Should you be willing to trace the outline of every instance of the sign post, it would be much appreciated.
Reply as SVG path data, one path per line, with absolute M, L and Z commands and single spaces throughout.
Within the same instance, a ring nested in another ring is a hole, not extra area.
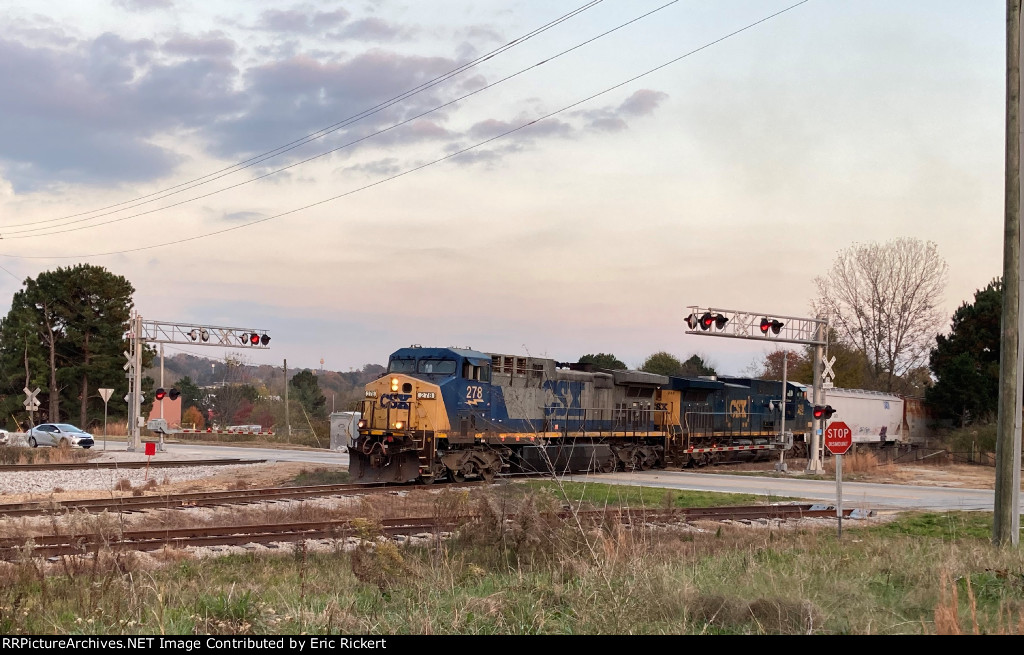
M 837 421 L 827 426 L 824 432 L 824 440 L 825 446 L 836 458 L 837 505 L 838 533 L 837 538 L 841 539 L 842 513 L 842 456 L 852 447 L 852 432 L 845 422 Z
M 147 463 L 145 477 L 144 479 L 148 481 L 148 473 L 149 463 L 152 456 L 156 454 L 156 444 L 153 442 L 146 442 L 144 448 L 145 446 L 145 454 L 147 457 Z
M 114 390 L 109 388 L 101 388 L 97 390 L 104 403 L 104 426 L 103 430 L 104 442 L 104 450 L 106 450 L 107 444 L 106 435 L 107 437 L 107 408 L 108 402 Z

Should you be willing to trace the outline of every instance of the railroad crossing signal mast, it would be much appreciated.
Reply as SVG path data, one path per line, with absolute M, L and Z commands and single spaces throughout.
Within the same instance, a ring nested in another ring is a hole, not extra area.
M 770 313 L 745 311 L 696 306 L 689 306 L 689 313 L 685 320 L 687 333 L 707 336 L 813 345 L 815 349 L 813 368 L 813 405 L 818 406 L 824 404 L 821 366 L 826 343 L 828 319 L 787 316 Z M 818 417 L 814 417 L 806 473 L 822 473 L 821 432 L 822 424 Z M 782 416 L 785 421 L 785 385 L 783 395 Z
M 141 377 L 143 344 L 149 343 L 209 346 L 267 350 L 271 339 L 266 330 L 155 321 L 144 321 L 141 315 L 134 314 L 131 319 L 131 328 L 128 337 L 131 346 L 124 354 L 128 361 L 124 366 L 129 383 L 129 392 L 125 397 L 129 410 L 129 451 L 141 450 L 141 427 L 145 424 L 141 409 L 142 402 Z M 163 369 L 163 353 L 161 348 L 161 372 Z M 161 378 L 161 390 L 164 383 Z

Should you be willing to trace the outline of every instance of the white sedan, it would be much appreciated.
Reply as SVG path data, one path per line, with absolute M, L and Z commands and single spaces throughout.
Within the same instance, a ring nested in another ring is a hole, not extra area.
M 71 424 L 53 423 L 45 423 L 31 428 L 26 435 L 29 446 L 34 448 L 40 446 L 79 446 L 87 449 L 94 445 L 94 439 L 92 435 Z

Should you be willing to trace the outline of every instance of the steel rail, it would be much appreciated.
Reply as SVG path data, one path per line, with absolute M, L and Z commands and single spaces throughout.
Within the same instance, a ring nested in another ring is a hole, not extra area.
M 110 498 L 58 501 L 37 501 L 22 503 L 0 504 L 0 518 L 43 515 L 67 511 L 82 511 L 88 513 L 101 513 L 105 511 L 128 513 L 156 509 L 184 509 L 192 507 L 243 504 L 343 495 L 364 495 L 395 492 L 401 490 L 427 488 L 383 483 L 361 483 L 305 486 L 295 487 L 275 487 L 220 491 L 196 492 L 142 496 L 126 496 Z M 443 485 L 447 488 L 461 488 L 479 486 L 481 481 L 459 484 Z
M 316 539 L 337 539 L 357 536 L 367 530 L 389 536 L 451 531 L 480 519 L 475 513 L 447 517 L 394 518 L 379 520 L 373 528 L 359 524 L 356 519 L 286 523 L 270 525 L 215 526 L 129 531 L 108 535 L 95 533 L 79 534 L 57 534 L 0 539 L 0 560 L 14 560 L 29 556 L 50 557 L 94 553 L 100 550 L 158 550 L 165 547 L 186 547 L 284 543 Z M 647 509 L 611 508 L 602 510 L 562 511 L 555 514 L 559 519 L 577 518 L 588 523 L 612 521 L 629 525 L 657 523 L 683 523 L 695 520 L 738 520 L 812 518 L 836 518 L 835 508 L 818 505 L 795 505 L 747 506 L 664 509 L 652 510 Z M 844 516 L 850 516 L 855 510 L 844 510 Z M 509 514 L 505 520 L 515 519 L 515 514 Z

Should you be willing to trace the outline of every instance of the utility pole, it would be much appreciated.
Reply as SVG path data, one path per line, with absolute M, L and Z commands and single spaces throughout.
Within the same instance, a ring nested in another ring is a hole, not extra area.
M 992 540 L 995 545 L 1018 545 L 1020 528 L 1019 509 L 1021 452 L 1021 394 L 1024 352 L 1021 346 L 1020 282 L 1023 269 L 1020 221 L 1021 198 L 1020 169 L 1022 140 L 1020 115 L 1021 58 L 1020 30 L 1021 0 L 1007 0 L 1007 57 L 1006 106 L 1005 187 L 1003 294 L 1000 371 L 996 453 L 996 476 Z
M 290 441 L 291 430 L 290 425 L 289 411 L 288 390 L 289 385 L 288 376 L 287 360 L 284 358 L 284 393 L 285 409 L 286 431 L 286 439 Z

